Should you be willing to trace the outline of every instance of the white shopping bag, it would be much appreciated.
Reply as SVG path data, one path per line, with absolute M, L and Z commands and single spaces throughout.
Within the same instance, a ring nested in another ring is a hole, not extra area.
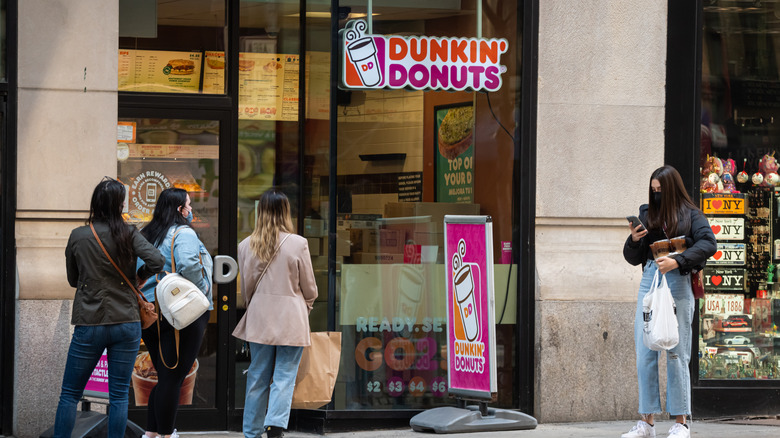
M 676 307 L 669 287 L 666 280 L 665 275 L 661 275 L 661 279 L 659 284 L 659 273 L 656 269 L 651 288 L 643 300 L 643 315 L 644 319 L 643 340 L 646 347 L 656 351 L 673 349 L 679 343 L 679 335 L 676 314 Z

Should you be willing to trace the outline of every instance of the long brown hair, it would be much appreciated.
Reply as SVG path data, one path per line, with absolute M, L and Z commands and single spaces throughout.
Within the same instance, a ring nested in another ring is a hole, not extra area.
M 109 226 L 111 236 L 116 245 L 118 262 L 124 266 L 134 262 L 134 253 L 132 243 L 132 235 L 131 226 L 126 223 L 122 215 L 126 191 L 125 187 L 121 182 L 106 176 L 95 188 L 92 195 L 89 215 L 86 223 L 103 222 Z
M 651 175 L 648 190 L 649 206 L 647 220 L 649 229 L 665 230 L 667 237 L 671 238 L 682 235 L 688 232 L 690 227 L 690 210 L 698 208 L 694 203 L 685 189 L 680 175 L 674 167 L 666 165 L 655 170 Z M 660 205 L 656 205 L 653 201 L 652 180 L 658 180 L 662 192 Z
M 250 247 L 253 253 L 263 262 L 268 262 L 272 257 L 277 245 L 277 239 L 279 232 L 293 233 L 293 226 L 290 211 L 290 205 L 287 196 L 282 192 L 276 189 L 269 189 L 260 198 L 258 209 L 258 214 L 253 232 L 250 237 Z

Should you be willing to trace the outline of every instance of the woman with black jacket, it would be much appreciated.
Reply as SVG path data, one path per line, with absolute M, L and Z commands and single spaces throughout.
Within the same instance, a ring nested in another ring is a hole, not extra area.
M 122 214 L 125 197 L 125 187 L 121 182 L 108 178 L 97 185 L 93 192 L 87 224 L 72 231 L 65 251 L 68 281 L 76 290 L 73 305 L 71 324 L 75 326 L 69 349 L 55 421 L 54 436 L 60 438 L 70 437 L 75 424 L 78 403 L 89 379 L 104 350 L 107 350 L 109 394 L 108 423 L 108 438 L 124 437 L 127 421 L 128 397 L 130 381 L 141 338 L 141 322 L 136 294 L 104 253 L 93 232 L 92 227 L 107 252 L 129 280 L 139 282 L 163 270 L 165 260 L 160 251 L 148 242 L 134 226 L 125 223 Z M 136 270 L 136 258 L 140 258 L 145 262 Z
M 642 223 L 635 227 L 629 224 L 630 232 L 623 249 L 624 257 L 631 265 L 643 265 L 643 274 L 639 290 L 634 326 L 634 332 L 639 394 L 639 412 L 642 420 L 621 438 L 655 437 L 654 413 L 661 412 L 658 364 L 660 352 L 648 349 L 643 342 L 643 299 L 650 289 L 656 272 L 665 275 L 675 302 L 679 334 L 679 344 L 667 352 L 667 410 L 677 420 L 669 431 L 669 437 L 686 438 L 690 436 L 689 426 L 686 422 L 686 417 L 691 414 L 689 367 L 692 337 L 692 323 L 695 301 L 691 287 L 691 274 L 704 268 L 706 260 L 718 250 L 716 240 L 706 217 L 693 202 L 686 191 L 679 173 L 672 166 L 664 166 L 652 172 L 649 188 L 649 203 L 640 207 L 639 218 Z M 657 241 L 685 235 L 687 249 L 680 253 L 654 258 L 650 245 Z

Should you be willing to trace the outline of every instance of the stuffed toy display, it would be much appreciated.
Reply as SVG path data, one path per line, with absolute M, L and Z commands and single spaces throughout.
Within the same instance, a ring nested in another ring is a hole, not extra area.
M 742 169 L 743 169 L 737 176 L 737 181 L 741 184 L 747 183 L 748 179 L 749 181 L 749 176 L 745 169 L 747 159 L 746 157 L 743 161 L 743 165 Z
M 721 176 L 723 173 L 723 162 L 717 157 L 708 155 L 702 167 L 700 189 L 702 193 L 720 193 L 724 188 L 723 182 L 721 180 Z
M 758 170 L 751 175 L 746 170 L 747 157 L 743 161 L 742 171 L 738 172 L 736 162 L 732 159 L 721 159 L 717 157 L 707 155 L 701 167 L 700 192 L 705 193 L 740 193 L 735 182 L 742 184 L 751 183 L 756 186 L 767 187 L 780 186 L 780 165 L 774 155 L 774 151 L 762 156 L 758 163 Z
M 721 176 L 721 181 L 723 185 L 722 193 L 740 193 L 736 188 L 734 180 L 734 175 L 736 172 L 736 162 L 730 158 L 722 161 L 723 165 L 723 172 Z
M 774 186 L 780 181 L 780 177 L 778 174 L 778 163 L 774 156 L 774 151 L 770 154 L 765 154 L 759 162 L 759 173 L 763 176 L 763 180 L 757 183 L 754 179 L 754 184 L 759 184 L 766 187 L 770 187 Z

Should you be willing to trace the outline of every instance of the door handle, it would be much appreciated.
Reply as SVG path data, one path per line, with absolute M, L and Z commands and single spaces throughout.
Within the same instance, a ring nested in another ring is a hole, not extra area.
M 214 268 L 213 275 L 215 283 L 220 284 L 228 283 L 232 281 L 237 277 L 238 271 L 238 264 L 232 257 L 223 255 L 218 255 L 213 258 L 214 264 Z M 227 272 L 225 271 L 225 267 L 228 267 Z

